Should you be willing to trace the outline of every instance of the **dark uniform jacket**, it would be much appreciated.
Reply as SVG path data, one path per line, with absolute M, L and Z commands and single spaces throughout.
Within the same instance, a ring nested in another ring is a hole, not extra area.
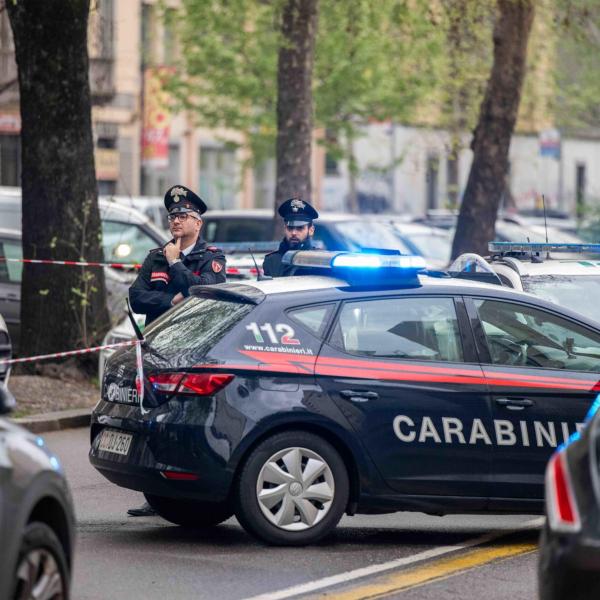
M 276 251 L 268 254 L 264 257 L 263 266 L 263 270 L 265 275 L 273 277 L 283 277 L 292 275 L 295 267 L 288 265 L 282 265 L 282 258 L 285 253 L 291 249 L 285 237 L 280 244 L 279 249 Z M 296 250 L 309 250 L 313 249 L 312 243 L 310 238 L 308 238 L 301 244 L 293 249 Z
M 129 293 L 131 306 L 134 312 L 146 315 L 146 326 L 171 308 L 171 301 L 177 293 L 182 293 L 184 297 L 189 296 L 189 286 L 221 283 L 226 281 L 225 257 L 220 249 L 208 245 L 199 238 L 192 251 L 186 256 L 180 255 L 181 261 L 170 266 L 161 248 L 151 250 L 144 262 L 136 279 L 130 288 Z

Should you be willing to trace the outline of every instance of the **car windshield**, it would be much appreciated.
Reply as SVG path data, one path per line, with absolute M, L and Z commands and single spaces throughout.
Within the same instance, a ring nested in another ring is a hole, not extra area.
M 168 317 L 162 317 L 146 328 L 144 335 L 152 350 L 168 359 L 172 367 L 186 367 L 192 365 L 207 354 L 238 322 L 254 308 L 254 304 L 202 297 L 190 297 L 189 299 L 167 313 Z
M 417 234 L 409 234 L 405 235 L 409 240 L 418 250 L 422 256 L 442 261 L 449 261 L 451 250 L 449 236 L 419 233 Z
M 600 322 L 600 304 L 589 300 L 600 297 L 600 276 L 554 276 L 547 275 L 539 276 L 522 277 L 524 290 L 560 306 L 566 307 L 596 321 Z
M 391 226 L 381 223 L 364 220 L 356 221 L 339 221 L 335 226 L 337 230 L 347 243 L 349 251 L 358 251 L 364 248 L 396 249 L 405 254 L 412 254 L 414 253 L 394 232 Z
M 124 223 L 122 222 L 102 220 L 102 229 L 103 233 L 102 242 L 105 260 L 112 262 L 135 263 L 143 263 L 149 251 L 160 244 L 136 224 Z

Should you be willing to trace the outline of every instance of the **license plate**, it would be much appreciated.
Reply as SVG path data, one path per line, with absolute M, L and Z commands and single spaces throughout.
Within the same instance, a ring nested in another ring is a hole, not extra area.
M 102 432 L 98 448 L 102 451 L 127 456 L 133 437 L 133 435 L 112 430 L 107 429 Z

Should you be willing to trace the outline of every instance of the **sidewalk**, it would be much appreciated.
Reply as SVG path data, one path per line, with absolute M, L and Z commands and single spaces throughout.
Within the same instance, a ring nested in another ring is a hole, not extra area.
M 100 398 L 100 392 L 95 381 L 84 379 L 75 379 L 62 372 L 60 378 L 36 375 L 14 375 L 10 377 L 8 385 L 17 402 L 14 412 L 6 416 L 13 422 L 35 433 L 41 433 L 77 427 L 89 427 L 91 411 Z
M 76 409 L 69 409 L 11 419 L 15 423 L 25 428 L 34 433 L 41 433 L 79 427 L 88 427 L 90 423 L 90 417 L 92 408 L 80 408 Z

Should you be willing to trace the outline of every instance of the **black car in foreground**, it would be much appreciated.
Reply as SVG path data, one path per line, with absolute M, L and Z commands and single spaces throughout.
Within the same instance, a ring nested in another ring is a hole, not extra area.
M 58 458 L 49 450 L 42 438 L 11 423 L 6 418 L 0 418 L 0 599 L 15 600 L 30 600 L 34 598 L 53 600 L 68 600 L 75 529 L 74 511 L 68 486 Z M 10 412 L 15 400 L 5 386 L 6 371 L 0 363 L 0 416 Z M 10 358 L 9 339 L 2 336 L 7 333 L 0 315 L 0 360 Z
M 102 398 L 92 414 L 90 461 L 105 477 L 117 485 L 141 491 L 164 519 L 188 527 L 217 524 L 234 514 L 247 530 L 269 544 L 308 544 L 330 533 L 344 513 L 380 513 L 408 510 L 438 514 L 496 512 L 542 513 L 545 465 L 554 449 L 577 430 L 599 390 L 600 330 L 593 321 L 535 297 L 506 288 L 448 277 L 418 274 L 419 261 L 415 257 L 334 252 L 299 252 L 285 255 L 293 264 L 313 271 L 312 275 L 192 288 L 192 296 L 146 328 L 144 345 L 119 350 L 107 362 L 102 384 Z
M 580 434 L 576 434 L 553 455 L 547 467 L 546 480 L 546 524 L 541 536 L 538 573 L 540 600 L 589 600 L 600 597 L 600 425 L 600 398 L 593 404 L 588 417 L 591 421 Z

